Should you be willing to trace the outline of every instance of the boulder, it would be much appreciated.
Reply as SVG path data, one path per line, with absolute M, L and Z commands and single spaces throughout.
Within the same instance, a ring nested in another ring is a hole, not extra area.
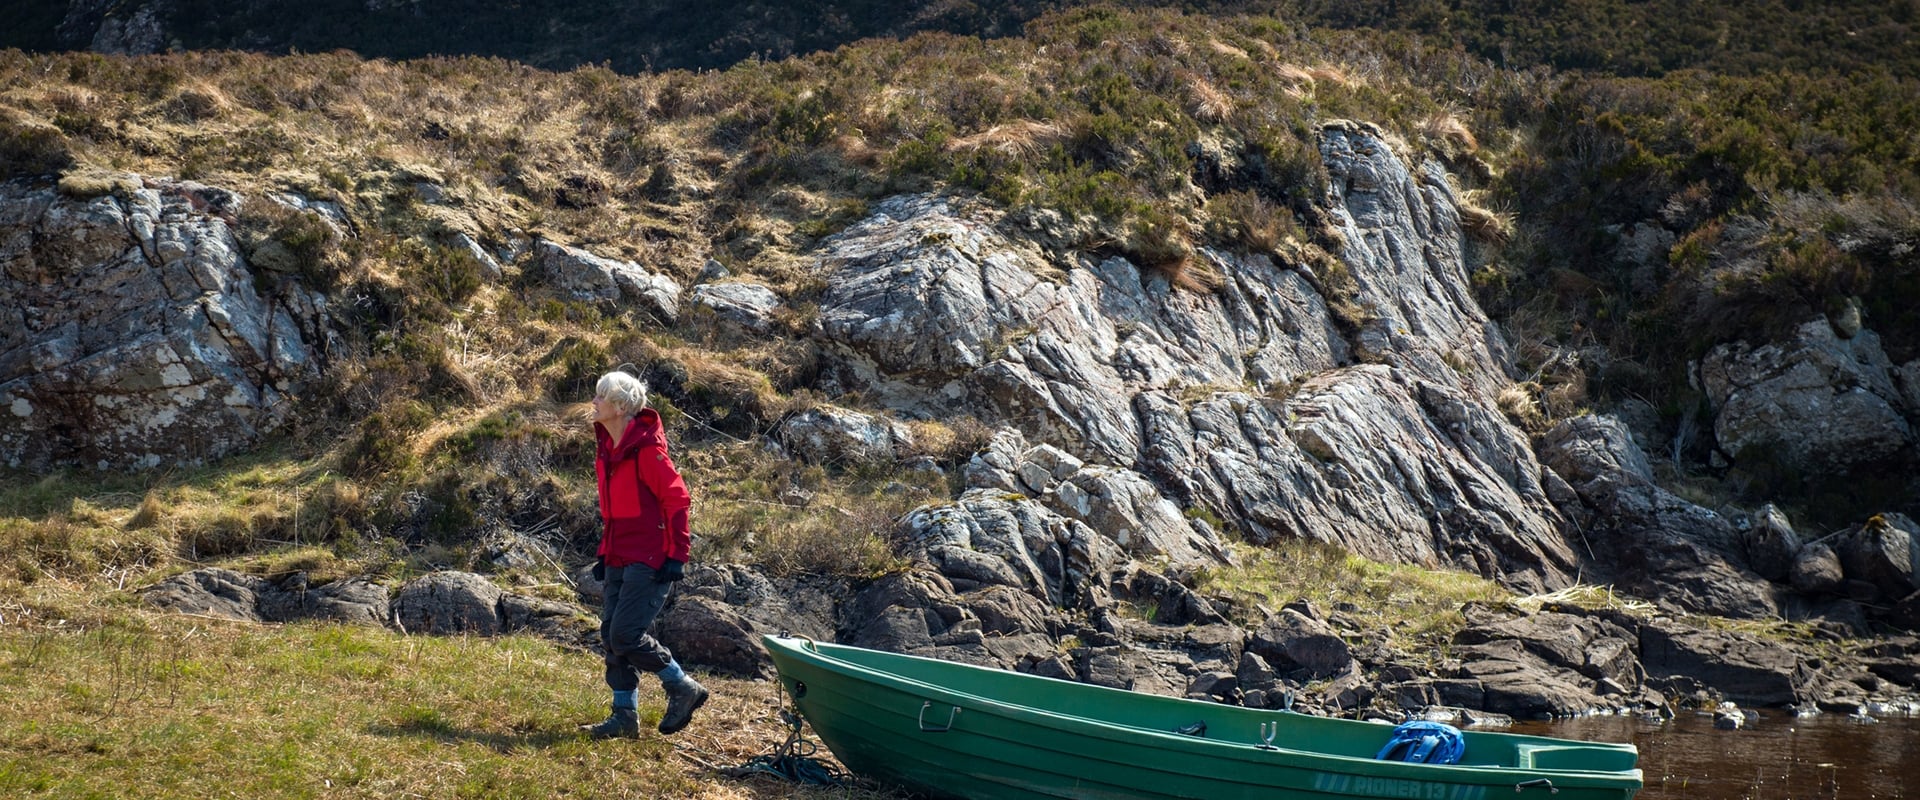
M 1548 667 L 1581 675 L 1594 682 L 1609 681 L 1627 691 L 1638 691 L 1642 679 L 1637 651 L 1637 633 L 1609 620 L 1580 614 L 1545 611 L 1535 614 L 1505 618 L 1475 605 L 1468 610 L 1468 626 L 1454 636 L 1456 645 L 1471 647 L 1512 641 Z
M 1756 346 L 1743 341 L 1716 346 L 1700 361 L 1699 382 L 1715 407 L 1714 430 L 1720 449 L 1735 458 L 1736 466 L 1744 460 L 1765 459 L 1798 473 L 1842 472 L 1881 461 L 1911 448 L 1914 431 L 1901 410 L 1908 404 L 1893 379 L 1894 368 L 1873 332 L 1863 330 L 1851 338 L 1840 338 L 1825 317 L 1803 323 L 1787 341 Z
M 267 621 L 284 622 L 308 619 L 315 619 L 355 624 L 386 625 L 391 619 L 389 594 L 384 586 L 359 577 L 333 581 L 316 587 L 310 586 L 308 573 L 296 572 L 264 587 L 255 594 L 260 618 Z
M 1677 676 L 1712 688 L 1731 701 L 1753 705 L 1776 706 L 1805 700 L 1801 687 L 1809 685 L 1813 674 L 1792 649 L 1784 645 L 1741 633 L 1684 627 L 1671 621 L 1653 620 L 1641 626 L 1639 639 L 1642 662 L 1651 683 L 1671 688 Z
M 1748 563 L 1756 573 L 1771 581 L 1780 582 L 1788 579 L 1794 567 L 1801 543 L 1784 513 L 1770 503 L 1755 514 L 1751 523 L 1742 533 L 1742 542 Z
M 394 595 L 392 602 L 393 623 L 406 633 L 498 635 L 504 628 L 498 609 L 505 592 L 482 575 L 453 571 L 441 571 L 418 577 L 401 586 Z
M 502 595 L 497 608 L 502 633 L 523 633 L 566 644 L 582 649 L 600 650 L 599 621 L 597 617 L 589 615 L 578 605 L 508 593 Z
M 350 578 L 312 587 L 306 572 L 296 572 L 275 580 L 219 568 L 202 568 L 166 579 L 141 590 L 140 595 L 148 603 L 176 613 L 196 614 L 263 622 L 288 622 L 313 619 L 355 624 L 385 625 L 390 618 L 387 589 L 364 578 Z
M 1195 672 L 1192 661 L 1179 653 L 1131 648 L 1124 645 L 1076 648 L 1070 654 L 1076 669 L 1076 680 L 1094 685 L 1172 697 L 1186 697 L 1191 683 L 1189 675 Z
M 1902 598 L 1920 588 L 1916 583 L 1916 576 L 1920 576 L 1920 542 L 1915 542 L 1920 530 L 1910 518 L 1898 513 L 1887 513 L 1878 515 L 1838 540 L 1837 547 L 1839 557 L 1848 578 L 1868 583 L 1886 599 Z
M 830 406 L 821 406 L 791 416 L 781 423 L 775 435 L 788 453 L 811 463 L 842 465 L 891 462 L 908 451 L 913 442 L 912 434 L 904 424 L 888 418 Z
M 1524 719 L 1558 718 L 1583 714 L 1603 703 L 1595 692 L 1594 683 L 1575 674 L 1552 668 L 1518 640 L 1500 640 L 1484 644 L 1463 646 L 1455 649 L 1462 662 L 1451 674 L 1452 678 L 1466 684 L 1453 686 L 1439 695 L 1445 704 L 1469 706 Z
M 580 300 L 604 302 L 626 301 L 636 303 L 645 311 L 664 323 L 671 325 L 677 322 L 682 291 L 680 285 L 667 275 L 651 273 L 636 263 L 602 257 L 586 251 L 542 239 L 534 245 L 533 254 L 547 284 Z
M 761 629 L 725 603 L 703 596 L 680 598 L 670 614 L 663 615 L 656 632 L 661 642 L 675 653 L 676 660 L 689 664 L 697 664 L 737 677 L 755 679 L 771 678 L 774 673 L 772 663 L 759 639 L 761 634 L 781 632 Z
M 762 284 L 749 282 L 729 282 L 725 283 L 704 283 L 691 289 L 689 300 L 696 313 L 710 315 L 717 324 L 743 334 L 764 335 L 773 330 L 776 324 L 775 312 L 781 307 L 781 299 L 774 291 Z
M 1845 582 L 1843 566 L 1838 554 L 1824 542 L 1813 542 L 1803 546 L 1796 555 L 1789 577 L 1789 584 L 1796 592 L 1811 596 L 1841 592 Z
M 140 591 L 141 597 L 148 603 L 176 613 L 203 615 L 242 620 L 259 621 L 258 594 L 270 588 L 268 582 L 256 576 L 242 574 L 219 568 L 204 568 L 165 579 Z
M 674 592 L 661 615 L 656 634 L 683 663 L 696 664 L 741 677 L 766 677 L 772 674 L 772 663 L 759 640 L 762 634 L 798 635 L 822 641 L 834 640 L 837 599 L 847 588 L 835 580 L 815 577 L 771 579 L 749 566 L 734 564 L 696 565 Z
M 1352 669 L 1355 663 L 1349 646 L 1334 630 L 1321 621 L 1290 608 L 1269 617 L 1263 626 L 1251 636 L 1246 645 L 1247 651 L 1258 656 L 1275 669 L 1283 672 L 1297 670 L 1304 672 L 1304 678 L 1317 679 L 1342 674 Z
M 39 471 L 65 466 L 120 470 L 198 464 L 246 449 L 286 422 L 295 396 L 319 373 L 315 343 L 323 340 L 328 322 L 326 300 L 288 278 L 265 279 L 250 267 L 230 226 L 244 202 L 231 191 L 189 182 L 124 177 L 119 194 L 80 199 L 14 182 L 0 187 L 0 465 Z

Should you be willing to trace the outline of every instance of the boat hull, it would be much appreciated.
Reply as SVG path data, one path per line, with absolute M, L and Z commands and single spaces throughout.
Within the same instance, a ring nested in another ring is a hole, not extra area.
M 1558 800 L 1628 800 L 1641 784 L 1631 747 L 1499 734 L 1470 734 L 1485 754 L 1514 764 L 1417 765 L 1373 760 L 1370 756 L 1388 737 L 1389 727 L 1138 694 L 1002 671 L 792 639 L 766 637 L 781 679 L 803 715 L 838 759 L 854 772 L 936 796 L 980 800 L 1025 800 L 1029 798 L 1249 800 L 1400 798 L 1459 800 L 1533 796 Z M 1528 760 L 1564 760 L 1574 756 L 1609 767 L 1603 770 L 1523 769 Z M 1209 729 L 1199 737 L 1176 731 L 1203 721 Z

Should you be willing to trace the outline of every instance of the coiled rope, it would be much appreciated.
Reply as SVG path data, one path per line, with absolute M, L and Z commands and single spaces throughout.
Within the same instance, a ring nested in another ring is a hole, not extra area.
M 732 777 L 746 777 L 757 774 L 771 774 L 792 782 L 807 785 L 837 787 L 848 785 L 850 777 L 844 770 L 813 756 L 818 752 L 818 744 L 803 737 L 803 720 L 796 706 L 779 712 L 788 729 L 785 739 L 769 753 L 753 757 L 739 766 L 724 771 Z M 783 686 L 780 694 L 785 694 Z

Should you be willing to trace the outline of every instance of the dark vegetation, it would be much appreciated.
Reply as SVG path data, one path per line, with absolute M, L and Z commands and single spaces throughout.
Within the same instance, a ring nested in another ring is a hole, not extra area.
M 0 17 L 14 22 L 0 46 L 37 50 L 85 49 L 104 17 L 124 18 L 147 6 L 159 11 L 170 39 L 185 49 L 244 49 L 275 53 L 351 50 L 368 57 L 415 58 L 436 55 L 492 55 L 555 70 L 602 63 L 626 74 L 653 69 L 723 69 L 745 60 L 773 60 L 827 50 L 867 37 L 904 37 L 917 32 L 946 32 L 994 38 L 1020 35 L 1024 24 L 1047 13 L 1090 5 L 1135 9 L 1170 8 L 1193 14 L 1275 16 L 1315 28 L 1399 30 L 1418 34 L 1440 48 L 1456 48 L 1506 68 L 1541 66 L 1630 76 L 1655 76 L 1688 68 L 1743 76 L 1783 70 L 1824 75 L 1880 68 L 1905 77 L 1920 76 L 1920 4 L 1912 0 L 1747 0 L 1722 4 L 1666 0 L 1190 0 L 1184 2 L 1040 0 L 981 0 L 977 2 L 882 2 L 855 0 L 617 2 L 586 0 L 528 6 L 461 0 L 317 0 L 291 15 L 280 4 L 251 0 L 189 0 L 91 5 L 90 13 L 71 14 L 60 4 L 14 0 L 0 4 Z

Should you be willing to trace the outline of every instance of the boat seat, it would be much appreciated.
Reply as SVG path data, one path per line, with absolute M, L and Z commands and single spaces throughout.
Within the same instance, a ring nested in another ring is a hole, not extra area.
M 1530 769 L 1554 769 L 1581 768 L 1590 756 L 1590 750 L 1586 748 L 1523 743 L 1515 745 L 1516 759 L 1515 767 Z

